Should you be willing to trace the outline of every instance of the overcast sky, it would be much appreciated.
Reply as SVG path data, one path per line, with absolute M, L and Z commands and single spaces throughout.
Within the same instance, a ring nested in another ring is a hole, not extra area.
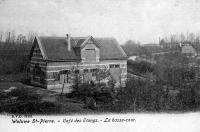
M 184 33 L 189 32 L 193 32 L 195 33 L 200 32 L 200 0 L 0 0 L 0 31 L 14 30 L 18 33 L 25 33 L 29 31 L 36 31 L 43 35 L 50 35 L 55 34 L 58 36 L 63 36 L 67 33 L 71 33 L 74 36 L 86 36 L 91 35 L 97 37 L 115 37 L 120 43 L 124 43 L 125 41 L 130 39 L 142 42 L 143 43 L 157 42 L 159 36 L 163 36 L 169 34 L 182 32 Z

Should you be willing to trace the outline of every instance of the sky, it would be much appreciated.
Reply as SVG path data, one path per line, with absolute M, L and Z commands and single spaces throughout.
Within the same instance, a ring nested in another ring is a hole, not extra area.
M 39 35 L 48 35 L 65 36 L 66 33 L 69 33 L 73 36 L 83 36 L 83 37 L 91 35 L 95 37 L 113 37 L 117 39 L 120 44 L 122 44 L 128 40 L 134 40 L 143 43 L 149 43 L 158 42 L 159 37 L 162 37 L 171 34 L 192 32 L 195 33 L 200 33 L 200 0 L 0 0 L 0 31 L 14 31 L 17 33 L 25 33 L 32 31 L 39 33 Z

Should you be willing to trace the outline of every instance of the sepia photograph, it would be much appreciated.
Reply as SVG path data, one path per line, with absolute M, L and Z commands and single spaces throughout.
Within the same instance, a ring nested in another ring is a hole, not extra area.
M 181 131 L 200 132 L 200 83 L 200 0 L 0 0 L 0 131 L 9 131 L 9 127 L 16 131 L 21 131 L 24 127 L 31 131 L 46 130 L 48 126 L 50 131 L 65 130 L 70 130 L 75 126 L 78 131 L 86 131 L 101 130 L 98 128 L 109 129 L 112 131 L 136 131 L 140 132 L 147 131 Z

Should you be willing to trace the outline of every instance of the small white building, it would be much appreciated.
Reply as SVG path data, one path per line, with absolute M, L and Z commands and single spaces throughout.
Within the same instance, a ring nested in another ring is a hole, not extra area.
M 190 44 L 185 44 L 181 45 L 181 53 L 186 55 L 189 56 L 193 57 L 197 56 L 197 53 L 195 48 Z

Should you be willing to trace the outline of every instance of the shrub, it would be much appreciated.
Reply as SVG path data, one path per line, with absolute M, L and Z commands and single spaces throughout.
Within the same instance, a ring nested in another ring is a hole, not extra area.
M 21 88 L 14 89 L 9 93 L 8 94 L 9 96 L 13 96 L 18 97 L 18 100 L 23 101 L 37 100 L 37 101 L 41 99 L 42 98 L 38 95 L 27 90 L 27 89 L 23 87 Z
M 61 105 L 56 104 L 51 102 L 41 102 L 41 98 L 38 94 L 34 93 L 33 93 L 25 88 L 20 88 L 14 89 L 6 95 L 7 98 L 14 97 L 16 97 L 16 101 L 10 104 L 11 103 L 5 104 L 4 102 L 4 107 L 1 108 L 1 112 L 3 111 L 11 113 L 24 114 L 46 114 L 57 113 L 61 111 Z
M 147 72 L 153 72 L 154 70 L 154 65 L 148 62 L 142 61 L 137 62 L 137 61 L 128 60 L 127 64 L 128 66 L 128 70 L 133 73 L 136 74 L 143 74 Z

